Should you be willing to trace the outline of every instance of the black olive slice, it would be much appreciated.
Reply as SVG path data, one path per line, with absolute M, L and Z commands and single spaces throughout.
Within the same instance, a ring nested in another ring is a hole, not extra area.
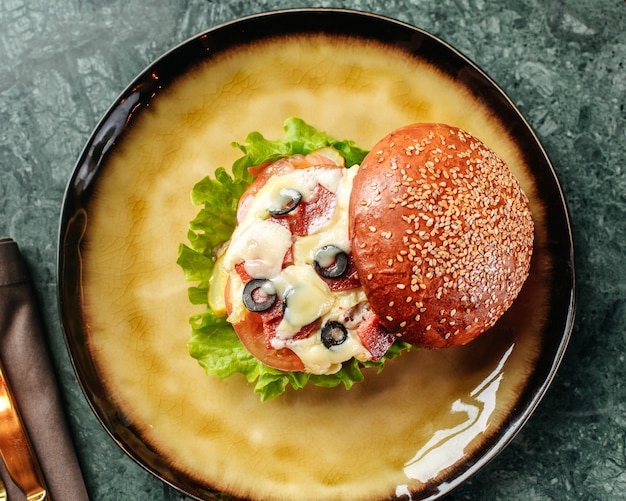
M 302 200 L 302 194 L 297 190 L 289 188 L 282 188 L 276 198 L 268 209 L 270 215 L 274 217 L 287 214 L 295 209 L 299 205 Z
M 335 321 L 328 321 L 323 327 L 321 331 L 321 340 L 325 347 L 329 349 L 333 346 L 339 345 L 343 343 L 347 340 L 348 334 L 347 330 L 344 325 L 339 322 Z
M 321 276 L 325 278 L 338 278 L 342 276 L 346 273 L 348 266 L 348 255 L 336 245 L 326 245 L 318 250 L 315 255 L 315 271 Z
M 282 300 L 282 309 L 283 317 L 285 314 L 288 306 L 289 298 L 295 291 L 295 289 L 293 288 L 288 288 L 284 293 Z
M 273 287 L 270 280 L 259 278 L 250 280 L 245 286 L 243 293 L 243 302 L 247 309 L 253 312 L 262 312 L 271 308 L 274 304 L 277 298 L 276 292 L 272 293 Z

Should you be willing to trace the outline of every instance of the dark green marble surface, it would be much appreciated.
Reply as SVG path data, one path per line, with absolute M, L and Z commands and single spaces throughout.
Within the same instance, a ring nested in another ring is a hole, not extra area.
M 495 460 L 452 494 L 449 499 L 626 500 L 626 3 L 622 0 L 388 0 L 384 2 L 369 0 L 306 2 L 269 0 L 242 2 L 191 0 L 152 2 L 141 0 L 1 0 L 0 5 L 0 236 L 11 236 L 19 242 L 31 268 L 44 311 L 50 344 L 88 487 L 94 500 L 177 500 L 185 498 L 134 464 L 107 436 L 88 407 L 75 378 L 64 343 L 56 309 L 55 271 L 56 235 L 63 192 L 80 151 L 103 113 L 134 76 L 163 52 L 200 31 L 247 14 L 290 7 L 343 7 L 380 13 L 418 26 L 444 39 L 475 61 L 502 86 L 532 124 L 553 162 L 569 204 L 575 238 L 578 292 L 577 318 L 570 345 L 552 387 L 525 428 Z

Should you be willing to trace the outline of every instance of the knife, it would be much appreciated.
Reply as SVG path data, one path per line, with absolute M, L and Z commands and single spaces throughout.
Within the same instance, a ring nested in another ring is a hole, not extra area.
M 5 377 L 2 365 L 0 363 L 0 454 L 8 472 L 14 482 L 26 496 L 28 501 L 51 501 L 41 470 L 15 403 L 14 398 Z

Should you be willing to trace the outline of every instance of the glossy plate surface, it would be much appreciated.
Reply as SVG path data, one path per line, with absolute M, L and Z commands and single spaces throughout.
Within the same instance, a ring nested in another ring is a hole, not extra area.
M 554 376 L 567 344 L 574 317 L 573 249 L 567 210 L 555 173 L 534 133 L 511 101 L 486 74 L 450 46 L 419 29 L 374 15 L 343 10 L 313 9 L 262 14 L 219 26 L 178 46 L 144 70 L 112 106 L 90 138 L 70 180 L 64 201 L 59 240 L 59 304 L 69 352 L 86 397 L 106 430 L 134 460 L 166 482 L 192 497 L 211 500 L 224 493 L 238 499 L 389 499 L 411 493 L 415 499 L 435 498 L 450 491 L 492 459 L 513 437 L 534 411 Z M 178 244 L 186 241 L 187 226 L 198 210 L 188 197 L 194 184 L 219 166 L 229 166 L 239 153 L 229 145 L 257 129 L 269 138 L 282 137 L 282 124 L 288 116 L 297 116 L 335 137 L 352 139 L 366 149 L 396 127 L 415 122 L 442 122 L 469 130 L 505 158 L 529 197 L 536 226 L 535 250 L 530 277 L 513 307 L 491 331 L 466 347 L 434 352 L 416 351 L 392 361 L 381 375 L 366 373 L 366 380 L 350 390 L 307 388 L 262 404 L 243 378 L 209 378 L 187 352 L 188 318 L 199 310 L 187 302 L 187 283 L 176 263 Z

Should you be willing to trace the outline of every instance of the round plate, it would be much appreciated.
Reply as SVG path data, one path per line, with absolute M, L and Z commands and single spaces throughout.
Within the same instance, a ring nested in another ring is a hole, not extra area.
M 58 271 L 60 309 L 68 348 L 83 391 L 102 425 L 131 458 L 167 483 L 195 498 L 308 499 L 389 499 L 411 493 L 417 498 L 435 498 L 450 491 L 487 463 L 513 438 L 535 409 L 555 374 L 568 340 L 574 317 L 573 249 L 567 209 L 556 175 L 539 141 L 514 104 L 486 74 L 452 47 L 420 29 L 372 14 L 330 9 L 280 11 L 249 17 L 211 29 L 171 50 L 139 75 L 111 107 L 90 138 L 69 181 L 61 218 Z M 530 276 L 515 304 L 493 329 L 465 347 L 436 351 L 417 350 L 390 362 L 382 374 L 370 373 L 350 390 L 307 387 L 262 404 L 243 377 L 233 376 L 224 380 L 206 375 L 185 348 L 191 333 L 188 318 L 199 310 L 188 302 L 185 278 L 176 264 L 179 243 L 186 241 L 188 224 L 198 210 L 188 199 L 192 186 L 219 166 L 230 166 L 238 152 L 229 145 L 256 129 L 269 138 L 282 138 L 282 123 L 294 115 L 335 137 L 351 139 L 366 149 L 393 129 L 414 122 L 443 122 L 469 130 L 498 152 L 508 163 L 528 195 L 536 226 L 535 245 Z

